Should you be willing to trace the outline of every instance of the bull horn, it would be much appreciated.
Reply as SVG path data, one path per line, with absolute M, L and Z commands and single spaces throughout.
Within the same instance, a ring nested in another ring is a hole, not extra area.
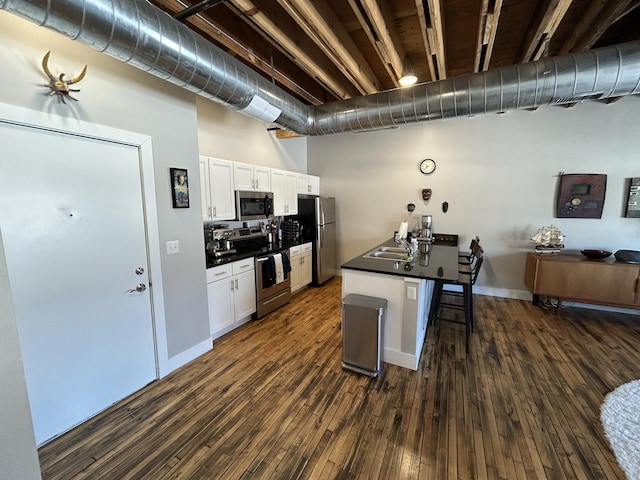
M 50 55 L 50 51 L 48 51 L 43 58 L 42 63 L 42 67 L 47 76 L 52 80 L 55 80 L 55 78 L 50 71 L 48 67 L 48 60 Z
M 86 73 L 87 69 L 87 65 L 86 64 L 80 74 L 76 77 L 66 82 L 68 84 L 73 84 L 81 81 L 84 77 Z

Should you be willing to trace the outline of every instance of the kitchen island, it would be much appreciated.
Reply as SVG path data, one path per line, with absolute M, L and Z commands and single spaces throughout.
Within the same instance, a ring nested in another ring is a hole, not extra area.
M 385 258 L 372 258 L 369 254 L 385 247 L 399 247 L 391 238 L 386 242 L 356 257 L 342 265 L 342 295 L 357 294 L 386 299 L 388 303 L 383 335 L 382 355 L 383 361 L 413 370 L 417 369 L 426 333 L 428 316 L 435 279 L 454 280 L 458 278 L 458 246 L 430 244 L 427 253 L 416 253 L 411 262 L 396 261 Z

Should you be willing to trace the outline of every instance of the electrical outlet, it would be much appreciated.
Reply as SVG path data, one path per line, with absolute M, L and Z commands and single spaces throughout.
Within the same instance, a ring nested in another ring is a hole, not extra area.
M 180 248 L 178 239 L 174 241 L 170 241 L 166 242 L 166 245 L 167 255 L 177 254 L 180 253 Z

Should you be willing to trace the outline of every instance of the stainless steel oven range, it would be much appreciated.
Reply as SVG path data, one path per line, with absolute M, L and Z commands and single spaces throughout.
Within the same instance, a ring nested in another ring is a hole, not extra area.
M 256 286 L 257 306 L 256 317 L 261 318 L 271 312 L 290 301 L 291 296 L 290 281 L 290 274 L 280 283 L 275 283 L 268 280 L 271 276 L 268 270 L 273 267 L 270 263 L 269 259 L 278 253 L 275 253 L 262 256 L 256 257 Z M 289 249 L 279 252 L 284 253 L 289 257 Z

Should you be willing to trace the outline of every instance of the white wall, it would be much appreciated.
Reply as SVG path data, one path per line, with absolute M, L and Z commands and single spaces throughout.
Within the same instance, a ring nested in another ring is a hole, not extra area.
M 238 113 L 229 108 L 202 97 L 196 97 L 196 102 L 198 118 L 198 134 L 200 154 L 234 161 L 293 171 L 301 173 L 307 173 L 307 137 L 277 139 L 274 131 L 267 131 L 268 125 Z
M 611 104 L 592 101 L 576 105 L 572 108 L 547 107 L 534 111 L 519 111 L 406 125 L 397 129 L 309 138 L 308 173 L 321 176 L 321 195 L 337 197 L 339 263 L 344 262 L 391 236 L 401 220 L 409 220 L 407 203 L 416 203 L 414 215 L 433 214 L 435 232 L 461 234 L 461 246 L 466 247 L 472 236 L 479 235 L 487 256 L 477 290 L 496 295 L 530 298 L 523 283 L 525 253 L 533 249 L 528 240 L 540 226 L 554 224 L 567 235 L 566 249 L 599 248 L 615 251 L 622 248 L 640 250 L 640 219 L 622 218 L 627 193 L 623 191 L 626 179 L 640 176 L 640 98 L 628 97 Z M 602 219 L 554 219 L 557 173 L 603 173 L 608 175 L 606 198 Z M 427 177 L 418 172 L 418 163 L 425 158 L 434 158 L 438 164 L 436 172 Z M 422 202 L 421 188 L 433 188 L 431 201 Z M 442 213 L 443 201 L 450 203 L 448 213 Z

